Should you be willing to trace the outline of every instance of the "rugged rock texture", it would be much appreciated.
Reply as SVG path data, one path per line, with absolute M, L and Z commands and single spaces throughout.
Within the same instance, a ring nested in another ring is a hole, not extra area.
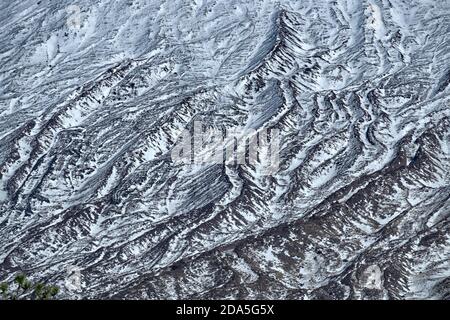
M 60 283 L 63 297 L 127 298 L 190 298 L 359 299 L 450 298 L 450 39 L 450 5 L 448 1 L 366 0 L 309 1 L 228 0 L 76 1 L 81 9 L 81 28 L 68 25 L 70 1 L 1 1 L 0 10 L 0 280 L 21 269 L 35 278 Z M 191 130 L 195 120 L 226 131 L 242 126 L 259 130 L 278 128 L 282 136 L 280 169 L 271 176 L 260 175 L 260 165 L 174 164 L 169 154 L 185 128 Z M 81 268 L 82 290 L 72 291 L 64 286 L 67 266 Z

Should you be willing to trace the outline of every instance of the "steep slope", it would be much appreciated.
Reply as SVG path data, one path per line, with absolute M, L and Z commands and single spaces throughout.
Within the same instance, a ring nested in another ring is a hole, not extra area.
M 316 2 L 270 1 L 110 1 L 80 2 L 81 28 L 67 25 L 69 2 L 23 1 L 2 4 L 0 87 L 0 279 L 20 269 L 37 278 L 60 283 L 66 297 L 135 298 L 236 298 L 355 299 L 448 298 L 450 293 L 450 173 L 449 25 L 450 5 L 446 2 L 369 0 Z M 277 129 L 280 133 L 280 166 L 271 175 L 263 175 L 264 158 L 252 164 L 175 163 L 170 155 L 186 130 L 193 131 L 196 122 L 225 133 L 248 127 L 258 132 Z M 77 292 L 65 287 L 67 268 L 73 266 L 81 270 L 82 286 Z

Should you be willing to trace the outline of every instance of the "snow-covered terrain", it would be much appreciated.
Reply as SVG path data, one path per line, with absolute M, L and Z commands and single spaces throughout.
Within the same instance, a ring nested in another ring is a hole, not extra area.
M 0 0 L 0 281 L 22 270 L 35 279 L 60 284 L 63 298 L 175 299 L 179 298 L 304 299 L 450 299 L 450 2 L 446 0 L 146 0 L 57 0 Z M 244 127 L 258 131 L 273 130 L 280 132 L 280 162 L 275 173 L 263 175 L 264 159 L 258 157 L 255 164 L 175 163 L 170 155 L 185 131 L 191 132 L 198 121 L 207 129 L 229 132 Z M 81 287 L 65 286 L 71 269 L 79 270 Z

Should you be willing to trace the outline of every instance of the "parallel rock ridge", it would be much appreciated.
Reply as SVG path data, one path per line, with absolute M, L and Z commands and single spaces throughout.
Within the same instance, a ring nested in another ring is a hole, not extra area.
M 70 1 L 2 1 L 0 8 L 0 281 L 21 270 L 36 279 L 60 284 L 63 298 L 177 299 L 181 298 L 300 299 L 450 299 L 450 7 L 449 1 L 364 0 L 309 1 L 229 0 L 78 1 L 80 26 L 68 24 Z M 196 120 L 209 129 L 228 131 L 241 127 L 280 131 L 280 166 L 272 175 L 260 175 L 263 163 L 175 164 L 170 154 L 185 130 L 192 130 Z M 69 269 L 78 268 L 82 279 L 77 289 L 67 285 Z

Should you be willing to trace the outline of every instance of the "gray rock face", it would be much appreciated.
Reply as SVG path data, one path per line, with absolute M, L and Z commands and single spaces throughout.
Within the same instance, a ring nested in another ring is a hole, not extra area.
M 66 298 L 174 299 L 178 298 L 365 299 L 450 298 L 450 29 L 450 5 L 448 1 L 356 0 L 318 1 L 221 0 L 83 1 L 34 1 L 1 1 L 0 19 L 0 280 L 21 269 L 34 278 L 59 284 Z M 256 163 L 190 164 L 175 163 L 170 155 L 185 130 L 192 131 L 196 120 L 207 128 L 225 132 L 244 127 L 260 131 L 277 129 L 280 134 L 279 167 L 269 175 L 261 175 L 264 159 L 258 158 Z M 78 269 L 78 286 L 67 285 L 70 268 Z

